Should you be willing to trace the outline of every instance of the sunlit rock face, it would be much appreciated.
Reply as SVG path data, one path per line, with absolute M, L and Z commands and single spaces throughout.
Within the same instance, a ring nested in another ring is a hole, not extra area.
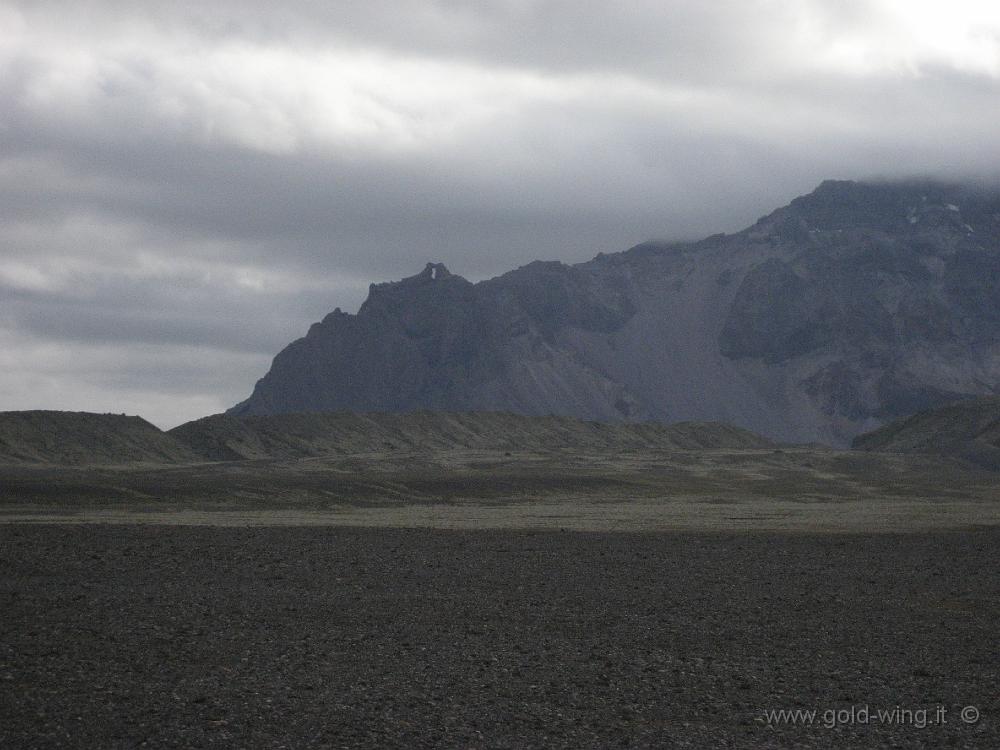
M 282 351 L 250 397 L 231 411 L 242 414 L 338 410 L 506 410 L 527 414 L 560 414 L 600 420 L 713 420 L 729 422 L 779 439 L 846 444 L 855 435 L 901 415 L 959 398 L 1000 393 L 1000 198 L 996 192 L 931 183 L 879 184 L 828 182 L 735 235 L 716 235 L 695 243 L 648 243 L 575 266 L 539 261 L 475 285 L 435 263 L 401 282 L 373 285 L 357 316 L 335 311 Z

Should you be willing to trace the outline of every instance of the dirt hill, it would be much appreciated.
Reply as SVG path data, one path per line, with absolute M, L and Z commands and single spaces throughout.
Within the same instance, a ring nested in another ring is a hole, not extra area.
M 114 414 L 54 411 L 15 411 L 0 413 L 0 464 L 112 465 L 138 463 L 189 463 L 202 460 L 182 443 L 139 417 Z
M 288 459 L 340 454 L 396 451 L 470 449 L 528 451 L 570 450 L 583 451 L 725 449 L 769 447 L 772 442 L 730 425 L 706 423 L 685 423 L 670 425 L 655 423 L 606 424 L 563 417 L 529 417 L 499 412 L 449 413 L 427 411 L 406 413 L 310 413 L 252 416 L 214 415 L 176 427 L 169 434 L 209 460 Z
M 1000 468 L 1000 398 L 992 397 L 958 402 L 919 413 L 891 423 L 855 439 L 853 447 L 860 450 L 881 452 L 914 453 L 959 456 L 983 465 Z

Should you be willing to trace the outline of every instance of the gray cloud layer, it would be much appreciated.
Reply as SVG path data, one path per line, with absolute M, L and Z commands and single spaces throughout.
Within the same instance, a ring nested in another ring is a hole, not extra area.
M 138 412 L 165 426 L 229 406 L 244 396 L 278 349 L 335 306 L 353 309 L 362 300 L 369 281 L 407 276 L 434 259 L 471 278 L 488 277 L 538 257 L 576 261 L 655 237 L 679 239 L 739 228 L 825 179 L 931 175 L 995 179 L 1000 163 L 1000 13 L 966 0 L 949 3 L 800 1 L 575 3 L 567 0 L 479 2 L 404 0 L 365 3 L 155 2 L 0 2 L 0 328 L 0 409 L 49 407 Z

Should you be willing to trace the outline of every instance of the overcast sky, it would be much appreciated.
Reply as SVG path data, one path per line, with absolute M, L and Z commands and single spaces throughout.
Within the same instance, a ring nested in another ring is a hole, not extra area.
M 0 1 L 0 410 L 48 408 L 138 413 L 163 428 L 224 409 L 245 398 L 276 352 L 336 306 L 355 311 L 371 282 L 402 278 L 437 260 L 470 279 L 486 278 L 535 259 L 584 260 L 652 238 L 689 238 L 741 228 L 827 178 L 933 176 L 995 179 L 1000 169 L 1000 3 L 963 0 L 714 0 L 587 2 L 576 0 L 366 0 L 362 1 L 145 0 Z

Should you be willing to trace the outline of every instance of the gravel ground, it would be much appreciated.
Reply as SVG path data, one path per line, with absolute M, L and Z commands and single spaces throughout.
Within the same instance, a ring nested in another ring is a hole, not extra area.
M 993 530 L 878 535 L 516 532 L 324 528 L 0 525 L 0 747 L 495 747 L 1000 747 L 998 682 L 1000 630 L 1000 532 Z M 816 709 L 813 726 L 769 725 L 764 709 Z M 915 711 L 898 721 L 878 720 L 877 709 Z M 976 706 L 979 722 L 962 722 L 964 706 Z

